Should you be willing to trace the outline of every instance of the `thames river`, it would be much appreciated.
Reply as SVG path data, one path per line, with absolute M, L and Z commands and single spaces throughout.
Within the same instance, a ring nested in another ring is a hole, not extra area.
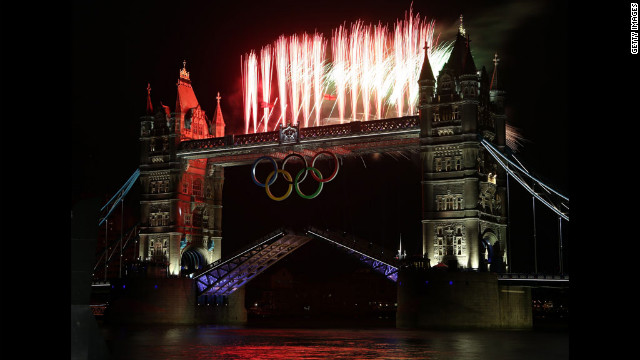
M 143 359 L 183 359 L 197 360 L 210 359 L 403 359 L 540 359 L 549 360 L 569 358 L 569 330 L 558 331 L 522 330 L 432 331 L 402 330 L 393 328 L 357 329 L 310 329 L 264 328 L 209 326 L 129 326 L 116 328 L 106 328 L 102 330 L 114 359 Z

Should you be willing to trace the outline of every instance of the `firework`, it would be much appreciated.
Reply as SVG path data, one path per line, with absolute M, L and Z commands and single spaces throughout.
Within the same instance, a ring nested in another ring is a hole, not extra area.
M 372 80 L 375 93 L 376 117 L 381 120 L 382 117 L 382 102 L 385 95 L 384 91 L 385 69 L 385 63 L 387 55 L 386 48 L 386 38 L 387 30 L 386 25 L 384 28 L 379 22 L 378 26 L 374 27 L 373 36 L 374 37 L 373 42 L 374 49 L 373 50 L 373 72 L 374 72 Z
M 312 38 L 305 33 L 302 38 L 300 49 L 301 67 L 301 90 L 302 112 L 304 127 L 307 127 L 310 116 L 311 106 L 312 72 Z
M 249 128 L 251 121 L 251 115 L 253 115 L 253 132 L 257 132 L 257 60 L 255 52 L 251 51 L 243 62 L 241 57 L 242 68 L 244 109 L 245 121 L 245 133 L 249 133 Z
M 522 143 L 526 141 L 526 140 L 521 134 L 519 129 L 509 124 L 505 124 L 506 128 L 506 143 L 515 153 L 522 147 Z
M 271 46 L 267 44 L 261 51 L 260 59 L 261 63 L 261 71 L 263 108 L 263 116 L 262 121 L 264 124 L 264 132 L 268 131 L 268 123 L 270 115 L 270 108 L 273 106 L 270 104 L 271 84 L 272 67 Z
M 296 34 L 290 37 L 289 44 L 290 86 L 290 93 L 289 91 L 292 116 L 290 121 L 294 124 L 298 124 L 298 119 L 300 99 L 300 92 L 302 72 L 301 54 L 300 43 Z
M 333 61 L 332 76 L 336 92 L 340 123 L 343 123 L 344 119 L 345 96 L 346 96 L 347 75 L 348 39 L 344 26 L 340 26 L 334 33 L 332 39 L 332 49 Z
M 348 83 L 351 96 L 352 120 L 356 121 L 357 111 L 357 101 L 359 90 L 359 86 L 361 74 L 361 68 L 362 36 L 361 31 L 362 27 L 362 23 L 359 21 L 354 24 L 352 24 L 351 31 L 349 38 L 349 54 L 348 58 L 349 64 L 349 68 Z
M 279 98 L 281 115 L 278 124 L 286 125 L 287 92 L 288 74 L 288 45 L 287 38 L 283 35 L 278 38 L 278 39 L 275 45 L 275 58 Z
M 316 126 L 320 125 L 321 115 L 321 111 L 324 87 L 323 82 L 324 78 L 323 73 L 324 63 L 325 59 L 326 43 L 321 34 L 316 33 L 313 38 L 312 53 L 313 78 L 314 94 L 314 104 L 316 119 L 314 125 Z
M 379 23 L 375 25 L 365 25 L 359 20 L 349 26 L 344 24 L 333 30 L 330 42 L 330 60 L 325 59 L 328 41 L 321 34 L 281 35 L 272 48 L 266 46 L 260 54 L 260 64 L 264 113 L 259 131 L 269 131 L 269 120 L 273 110 L 269 111 L 265 106 L 274 107 L 270 102 L 272 63 L 275 67 L 280 115 L 276 124 L 298 123 L 302 127 L 322 125 L 329 121 L 336 106 L 339 122 L 360 120 L 381 119 L 389 116 L 415 115 L 419 88 L 417 83 L 427 45 L 429 61 L 436 76 L 446 61 L 454 43 L 440 44 L 434 37 L 435 21 L 428 22 L 410 10 L 403 20 L 398 20 L 391 29 Z M 255 54 L 251 52 L 243 64 L 243 96 L 245 103 L 245 131 L 249 132 L 252 112 L 256 113 L 257 83 Z M 335 100 L 329 113 L 323 113 L 323 99 Z M 346 106 L 352 110 L 347 121 Z M 254 114 L 254 132 L 258 131 Z M 375 116 L 371 111 L 375 107 Z

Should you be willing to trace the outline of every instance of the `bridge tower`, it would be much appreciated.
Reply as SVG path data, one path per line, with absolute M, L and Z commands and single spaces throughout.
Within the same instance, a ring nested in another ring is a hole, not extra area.
M 484 150 L 478 138 L 479 134 L 502 150 L 505 145 L 504 91 L 491 88 L 485 69 L 477 71 L 470 47 L 470 39 L 463 26 L 461 16 L 460 25 L 450 57 L 437 77 L 437 84 L 429 62 L 427 48 L 419 82 L 419 113 L 421 126 L 420 145 L 422 169 L 423 231 L 423 256 L 429 258 L 432 265 L 443 263 L 451 267 L 497 272 L 507 271 L 507 221 L 506 176 L 504 172 Z
M 171 112 L 168 106 L 162 104 L 158 112 L 153 112 L 149 85 L 147 99 L 147 114 L 141 118 L 141 157 L 140 162 L 141 204 L 141 219 L 139 252 L 141 261 L 160 265 L 158 276 L 175 276 L 192 272 L 220 258 L 222 235 L 221 228 L 222 188 L 224 180 L 223 168 L 210 163 L 207 159 L 182 160 L 175 155 L 181 141 L 210 138 L 220 133 L 224 134 L 224 125 L 218 97 L 215 122 L 210 122 L 195 96 L 185 62 L 179 74 L 175 112 Z

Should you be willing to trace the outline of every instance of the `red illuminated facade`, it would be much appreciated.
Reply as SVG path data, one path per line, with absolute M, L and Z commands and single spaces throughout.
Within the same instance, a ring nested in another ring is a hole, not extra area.
M 166 106 L 161 104 L 160 110 L 154 113 L 149 86 L 147 100 L 147 115 L 141 118 L 141 162 L 140 166 L 141 200 L 141 215 L 139 253 L 139 260 L 159 265 L 170 276 L 183 275 L 194 271 L 220 258 L 221 254 L 221 200 L 224 177 L 223 168 L 203 159 L 179 159 L 176 155 L 176 150 L 182 141 L 205 139 L 224 136 L 225 126 L 221 110 L 219 93 L 214 121 L 210 121 L 196 98 L 185 63 L 178 78 L 176 104 L 173 112 Z

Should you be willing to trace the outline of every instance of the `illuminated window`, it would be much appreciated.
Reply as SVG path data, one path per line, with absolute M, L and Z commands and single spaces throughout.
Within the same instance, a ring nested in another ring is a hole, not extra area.
M 163 183 L 161 184 L 162 188 L 162 192 L 169 192 L 169 182 L 170 181 L 166 180 L 161 182 Z
M 435 122 L 439 122 L 440 120 L 440 115 L 438 111 L 438 109 L 435 109 L 433 114 L 434 118 L 433 121 Z
M 196 196 L 202 196 L 202 183 L 200 179 L 196 179 L 193 183 L 193 195 Z
M 450 157 L 446 157 L 445 160 L 446 164 L 445 169 L 447 171 L 451 171 L 451 159 Z
M 456 157 L 455 160 L 455 170 L 461 170 L 461 161 L 460 157 Z
M 457 120 L 459 119 L 459 115 L 458 106 L 453 106 L 452 111 L 452 116 L 453 120 Z
M 440 158 L 436 158 L 435 161 L 435 167 L 436 171 L 440 172 L 442 169 L 442 159 Z
M 457 209 L 462 210 L 463 208 L 463 198 L 460 196 L 458 196 L 457 201 Z
M 151 186 L 150 193 L 152 193 L 152 194 L 157 192 L 157 186 L 156 188 L 157 184 L 156 181 L 151 181 Z
M 453 208 L 453 198 L 451 197 L 446 197 L 446 206 L 445 204 L 446 210 L 452 210 Z

